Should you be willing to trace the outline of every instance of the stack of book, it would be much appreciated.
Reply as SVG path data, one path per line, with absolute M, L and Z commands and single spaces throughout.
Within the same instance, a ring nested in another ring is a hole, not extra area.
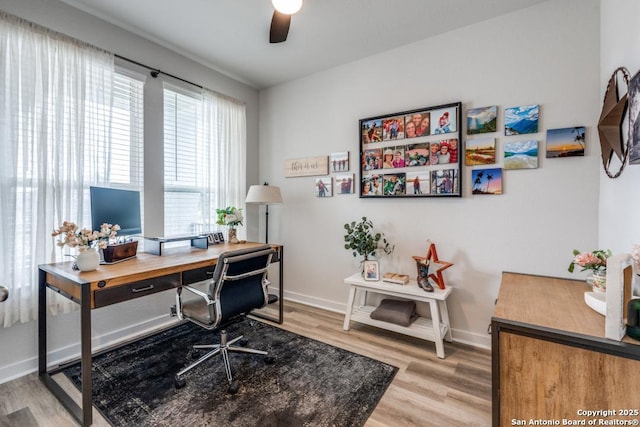
M 409 281 L 409 276 L 405 274 L 394 273 L 388 272 L 383 275 L 382 280 L 385 282 L 403 285 L 407 284 Z

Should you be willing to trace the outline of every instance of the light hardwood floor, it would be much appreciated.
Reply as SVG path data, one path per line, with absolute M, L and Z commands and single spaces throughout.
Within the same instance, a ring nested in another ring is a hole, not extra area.
M 399 371 L 367 422 L 366 427 L 394 427 L 417 426 L 424 427 L 491 426 L 491 357 L 489 351 L 458 344 L 445 343 L 446 359 L 440 359 L 435 355 L 435 344 L 352 322 L 350 332 L 342 331 L 343 315 L 287 301 L 285 305 L 285 318 L 284 329 L 397 366 Z M 64 427 L 77 425 L 66 411 L 39 381 L 35 373 L 0 385 L 0 426 L 11 425 L 11 421 L 2 422 L 2 416 L 28 407 L 39 427 Z M 94 425 L 99 426 L 109 425 L 94 409 Z M 22 423 L 15 426 L 26 427 Z

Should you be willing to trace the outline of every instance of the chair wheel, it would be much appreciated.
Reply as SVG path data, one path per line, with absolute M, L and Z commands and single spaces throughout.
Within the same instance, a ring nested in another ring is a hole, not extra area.
M 268 365 L 273 365 L 276 361 L 274 357 L 269 356 L 264 358 L 264 362 Z
M 192 349 L 190 353 L 189 354 L 189 358 L 193 360 L 195 360 L 199 358 L 201 354 L 201 351 L 197 349 Z
M 228 392 L 230 394 L 236 394 L 239 390 L 240 386 L 239 381 L 234 381 L 229 385 Z
M 175 379 L 175 388 L 178 389 L 183 388 L 186 384 L 186 380 L 184 377 L 180 376 L 176 376 Z
M 242 347 L 246 347 L 248 346 L 248 342 L 250 342 L 246 339 L 242 339 L 240 340 L 239 340 L 238 344 Z

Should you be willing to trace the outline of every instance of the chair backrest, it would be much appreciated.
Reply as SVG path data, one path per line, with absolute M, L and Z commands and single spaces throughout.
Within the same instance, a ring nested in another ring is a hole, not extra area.
M 210 286 L 209 291 L 210 296 L 215 302 L 214 306 L 210 306 L 212 319 L 216 325 L 239 315 L 245 314 L 254 309 L 263 307 L 268 303 L 267 281 L 266 277 L 268 268 L 274 251 L 268 244 L 256 247 L 224 252 L 219 256 Z

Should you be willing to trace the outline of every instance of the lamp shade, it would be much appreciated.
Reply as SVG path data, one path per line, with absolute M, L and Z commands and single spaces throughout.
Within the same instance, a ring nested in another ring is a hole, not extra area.
M 302 0 L 272 0 L 272 3 L 275 9 L 279 12 L 288 15 L 294 14 L 299 11 L 302 5 Z
M 260 204 L 264 205 L 277 204 L 282 204 L 283 202 L 282 196 L 279 187 L 272 186 L 266 185 L 252 185 L 249 189 L 245 202 L 245 203 L 250 204 Z

